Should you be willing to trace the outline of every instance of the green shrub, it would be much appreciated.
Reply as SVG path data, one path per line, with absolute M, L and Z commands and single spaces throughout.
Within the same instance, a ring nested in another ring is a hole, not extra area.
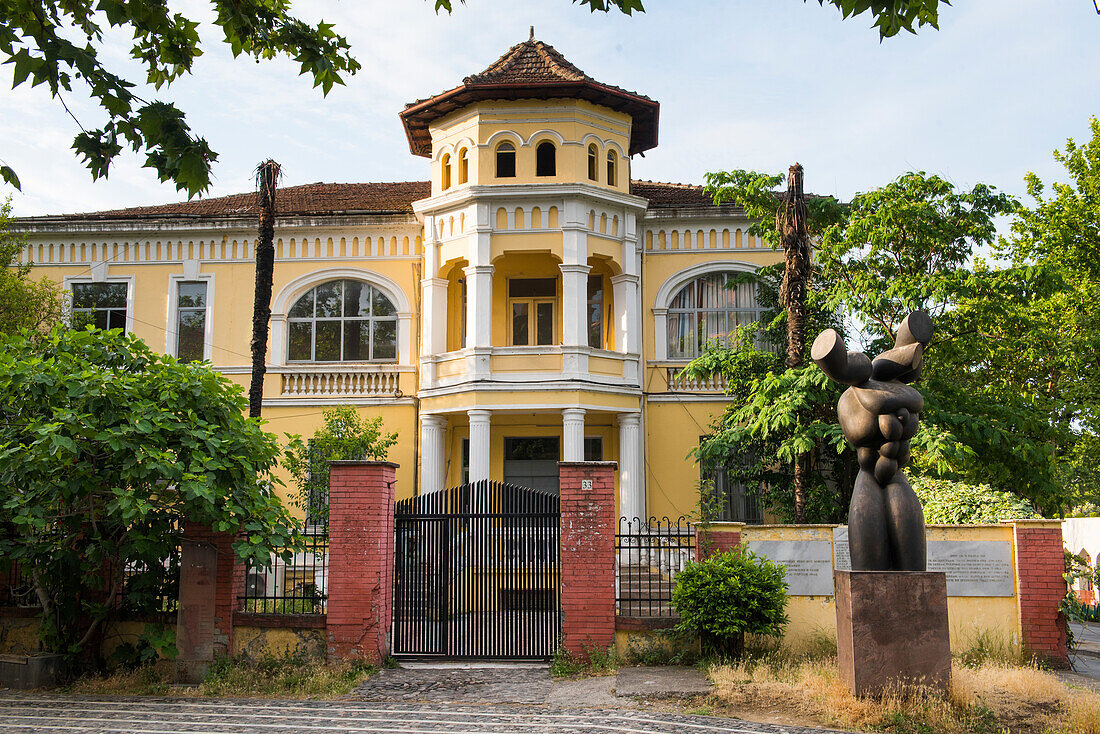
M 995 490 L 984 484 L 975 485 L 957 481 L 917 476 L 912 478 L 910 482 L 922 505 L 926 524 L 995 524 L 1004 520 L 1036 518 L 1042 517 L 1028 501 L 1014 494 Z
M 680 617 L 677 629 L 694 632 L 699 635 L 705 653 L 736 657 L 742 654 L 745 634 L 779 636 L 789 620 L 785 612 L 787 597 L 784 567 L 744 548 L 712 556 L 698 563 L 690 563 L 678 574 L 672 602 Z

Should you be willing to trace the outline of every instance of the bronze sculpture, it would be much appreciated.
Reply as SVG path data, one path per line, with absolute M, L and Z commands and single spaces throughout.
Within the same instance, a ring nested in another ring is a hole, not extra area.
M 859 469 L 849 508 L 849 542 L 852 571 L 926 571 L 926 551 L 924 517 L 920 503 L 902 471 L 910 460 L 910 440 L 916 434 L 924 397 L 909 384 L 918 379 L 923 361 L 923 353 L 932 336 L 933 328 L 930 317 L 924 311 L 914 311 L 905 318 L 898 330 L 894 347 L 871 360 L 866 354 L 848 351 L 841 336 L 833 328 L 822 332 L 812 345 L 811 356 L 820 369 L 833 380 L 850 386 L 838 400 L 838 417 L 846 439 L 856 449 Z

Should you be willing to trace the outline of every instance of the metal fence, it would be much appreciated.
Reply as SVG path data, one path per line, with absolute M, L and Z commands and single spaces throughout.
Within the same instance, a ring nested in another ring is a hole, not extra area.
M 328 534 L 306 536 L 304 548 L 286 556 L 282 554 L 272 554 L 268 565 L 261 567 L 250 567 L 246 572 L 244 593 L 240 598 L 240 607 L 243 612 L 275 614 L 322 614 L 326 612 L 328 584 Z
M 683 515 L 674 521 L 667 517 L 658 518 L 652 517 L 647 520 L 620 518 L 616 542 L 616 590 L 617 612 L 620 616 L 641 617 L 677 617 L 671 602 L 677 574 L 695 557 L 695 538 L 693 526 Z
M 0 606 L 19 607 L 38 607 L 39 603 L 32 586 L 30 578 L 24 574 L 19 564 L 13 562 L 5 568 L 0 568 Z
M 122 583 L 115 596 L 115 606 L 119 611 L 121 616 L 140 616 L 153 614 L 172 615 L 178 610 L 181 549 L 177 546 L 166 558 L 159 562 L 147 563 L 130 561 L 123 564 Z

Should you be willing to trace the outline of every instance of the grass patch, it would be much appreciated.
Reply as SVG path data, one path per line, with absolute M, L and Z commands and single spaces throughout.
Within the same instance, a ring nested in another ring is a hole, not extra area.
M 69 693 L 108 695 L 155 695 L 308 699 L 327 699 L 347 694 L 375 671 L 375 667 L 363 661 L 344 661 L 333 663 L 308 660 L 298 656 L 266 656 L 258 660 L 248 660 L 241 658 L 219 658 L 212 663 L 202 683 L 196 686 L 179 686 L 174 684 L 174 668 L 171 662 L 163 661 L 129 670 L 119 670 L 107 676 L 86 676 L 64 689 Z
M 552 658 L 550 668 L 551 675 L 555 678 L 580 678 L 606 676 L 616 674 L 621 662 L 614 648 L 603 649 L 597 648 L 587 648 L 582 656 L 568 651 L 559 645 Z
M 1100 695 L 1066 686 L 1052 674 L 1034 666 L 1000 663 L 988 658 L 980 662 L 971 656 L 965 664 L 958 658 L 953 666 L 951 688 L 946 696 L 921 686 L 897 686 L 878 698 L 856 698 L 838 678 L 835 657 L 820 657 L 826 648 L 823 643 L 801 650 L 785 650 L 776 654 L 751 655 L 736 663 L 713 663 L 708 671 L 716 690 L 705 702 L 724 715 L 751 718 L 784 716 L 804 722 L 848 729 L 908 734 L 1100 734 Z

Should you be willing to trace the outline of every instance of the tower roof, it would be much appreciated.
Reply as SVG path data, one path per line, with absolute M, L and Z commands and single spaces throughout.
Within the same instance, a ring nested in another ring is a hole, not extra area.
M 477 101 L 490 100 L 574 98 L 586 100 L 628 114 L 633 118 L 629 153 L 633 154 L 655 147 L 657 143 L 659 103 L 643 95 L 600 82 L 587 75 L 550 45 L 535 39 L 530 39 L 514 46 L 482 72 L 466 77 L 460 86 L 428 98 L 409 103 L 400 114 L 405 127 L 411 150 L 414 154 L 427 157 L 431 156 L 431 142 L 428 126 L 431 122 L 455 110 Z

